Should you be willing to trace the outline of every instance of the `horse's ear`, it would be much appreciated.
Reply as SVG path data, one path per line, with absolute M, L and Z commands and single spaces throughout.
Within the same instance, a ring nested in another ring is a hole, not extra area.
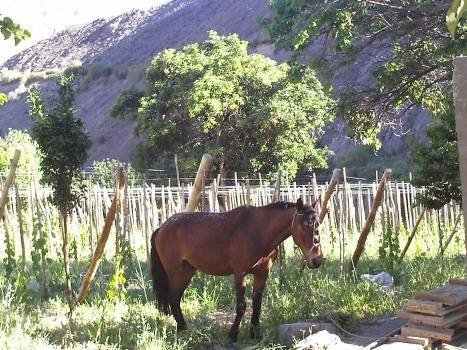
M 317 210 L 319 205 L 320 205 L 321 200 L 321 196 L 319 196 L 312 204 L 312 206 L 315 211 Z
M 302 197 L 299 197 L 296 203 L 297 211 L 299 212 L 303 212 L 304 206 L 303 207 L 303 202 L 301 198 Z

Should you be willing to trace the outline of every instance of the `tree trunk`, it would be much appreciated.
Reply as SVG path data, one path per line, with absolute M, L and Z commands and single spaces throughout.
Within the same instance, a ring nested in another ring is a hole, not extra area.
M 454 59 L 454 98 L 456 114 L 455 118 L 458 143 L 459 164 L 462 189 L 462 198 L 464 219 L 467 217 L 467 57 L 458 57 Z M 464 223 L 466 256 L 465 257 L 465 268 L 467 272 L 467 225 Z
M 69 308 L 69 315 L 70 319 L 73 315 L 74 305 L 74 297 L 72 287 L 70 270 L 69 253 L 69 244 L 68 221 L 68 217 L 67 206 L 63 205 L 62 209 L 60 210 L 61 218 L 61 223 L 63 242 L 62 247 L 63 259 L 66 283 L 65 295 Z

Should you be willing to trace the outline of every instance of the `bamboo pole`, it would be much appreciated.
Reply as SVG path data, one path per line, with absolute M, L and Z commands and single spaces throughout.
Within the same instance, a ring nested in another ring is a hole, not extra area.
M 205 169 L 207 172 L 211 166 L 213 159 L 211 155 L 207 153 L 205 153 L 202 158 L 200 164 L 193 186 L 189 196 L 188 203 L 186 207 L 186 211 L 189 212 L 195 211 L 199 201 L 201 195 L 202 189 L 203 176 Z
M 356 266 L 364 249 L 367 238 L 377 213 L 377 211 L 382 201 L 384 191 L 386 182 L 390 178 L 392 171 L 386 168 L 380 182 L 370 211 L 366 222 L 362 230 L 355 250 L 352 259 L 350 268 L 354 269 Z
M 341 174 L 341 169 L 334 169 L 333 172 L 331 180 L 326 190 L 322 203 L 321 211 L 319 217 L 319 221 L 320 225 L 323 222 L 328 210 L 327 206 L 330 198 L 335 189 L 337 184 L 338 184 L 339 178 Z
M 97 243 L 95 251 L 86 275 L 81 286 L 80 292 L 77 299 L 77 303 L 81 302 L 86 298 L 89 293 L 89 287 L 93 280 L 103 254 L 111 229 L 120 200 L 120 198 L 125 187 L 125 175 L 122 167 L 119 174 L 119 182 L 118 191 L 116 192 L 109 211 L 106 216 L 104 226 L 101 234 Z
M 424 216 L 426 210 L 427 209 L 423 208 L 417 219 L 413 228 L 406 244 L 398 260 L 398 263 L 399 265 L 402 261 L 414 237 L 416 233 L 418 227 L 420 223 Z
M 12 184 L 14 180 L 17 167 L 21 152 L 19 149 L 16 149 L 14 153 L 12 160 L 11 158 L 11 163 L 9 173 L 5 182 L 0 199 L 0 218 L 2 218 L 4 214 L 5 207 L 8 201 L 8 197 L 9 189 Z

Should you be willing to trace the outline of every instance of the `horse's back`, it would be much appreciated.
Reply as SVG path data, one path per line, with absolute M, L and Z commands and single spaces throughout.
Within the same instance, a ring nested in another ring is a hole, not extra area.
M 244 224 L 248 214 L 240 207 L 238 210 L 222 213 L 183 213 L 175 214 L 162 225 L 156 239 L 163 260 L 175 263 L 187 262 L 195 268 L 210 274 L 221 275 L 227 275 L 233 273 L 229 264 L 229 258 L 235 233 L 239 230 L 239 225 Z

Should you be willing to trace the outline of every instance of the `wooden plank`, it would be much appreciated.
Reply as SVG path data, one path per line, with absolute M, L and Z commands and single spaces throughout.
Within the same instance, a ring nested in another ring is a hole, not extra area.
M 462 303 L 467 301 L 467 287 L 462 285 L 453 285 L 449 284 L 429 291 L 419 291 L 415 292 L 415 298 L 436 301 L 450 306 Z
M 457 313 L 458 312 L 445 316 L 435 316 L 409 312 L 404 309 L 398 311 L 397 314 L 398 317 L 402 318 L 414 323 L 442 327 L 448 327 L 457 323 L 463 320 L 467 317 L 467 314 L 463 312 Z
M 445 341 L 451 341 L 454 335 L 455 329 L 445 329 L 434 327 L 419 325 L 409 323 L 409 325 L 402 328 L 401 330 L 401 334 L 407 336 L 424 337 L 433 339 L 437 339 Z
M 417 312 L 426 314 L 431 315 L 439 315 L 440 311 L 441 313 L 443 309 L 443 303 L 427 300 L 423 300 L 417 299 L 415 300 L 409 300 L 406 304 L 407 310 L 411 312 Z
M 392 339 L 399 342 L 422 345 L 424 347 L 428 346 L 429 342 L 427 338 L 418 337 L 412 336 L 408 336 L 396 334 L 397 335 L 394 335 Z
M 408 311 L 412 312 L 416 312 L 431 315 L 440 316 L 444 316 L 450 314 L 454 312 L 467 312 L 467 303 L 463 303 L 449 307 L 444 306 L 443 303 L 426 300 L 417 299 L 415 300 L 411 300 L 406 303 L 406 307 Z
M 449 284 L 453 285 L 457 285 L 466 286 L 467 288 L 467 279 L 450 279 L 449 282 Z

